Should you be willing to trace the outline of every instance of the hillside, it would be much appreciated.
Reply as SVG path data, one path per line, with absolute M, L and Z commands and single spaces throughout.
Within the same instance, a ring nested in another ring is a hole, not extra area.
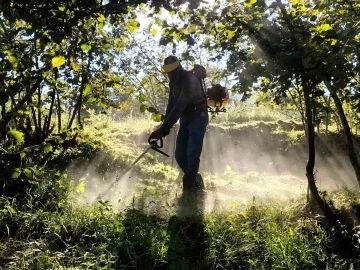
M 307 192 L 307 182 L 305 174 L 305 168 L 307 160 L 307 145 L 301 123 L 288 117 L 279 120 L 279 115 L 265 116 L 258 115 L 256 119 L 250 117 L 246 119 L 225 119 L 229 114 L 211 121 L 205 137 L 200 169 L 203 175 L 207 191 L 207 205 L 209 210 L 215 205 L 229 206 L 233 203 L 246 204 L 254 199 L 262 201 L 295 199 Z M 95 196 L 115 179 L 123 174 L 123 170 L 146 148 L 148 135 L 157 124 L 147 119 L 130 119 L 124 122 L 118 122 L 102 117 L 95 117 L 93 123 L 85 133 L 84 138 L 101 139 L 104 150 L 93 156 L 86 162 L 76 161 L 68 168 L 71 175 L 85 183 L 85 195 L 87 203 L 93 201 Z M 178 126 L 175 126 L 169 136 L 165 138 L 163 151 L 170 154 L 169 158 L 153 151 L 149 152 L 127 175 L 122 178 L 107 199 L 114 195 L 112 202 L 121 199 L 123 207 L 125 197 L 129 203 L 137 196 L 143 199 L 146 194 L 151 202 L 161 194 L 160 204 L 170 204 L 181 191 L 181 177 L 179 169 L 174 158 L 174 148 Z M 357 183 L 346 150 L 343 137 L 334 133 L 325 134 L 319 133 L 316 139 L 316 176 L 318 187 L 324 191 L 333 191 L 343 188 L 356 189 Z M 262 109 L 244 108 L 243 116 L 252 113 Z M 111 160 L 114 156 L 116 161 Z
M 306 143 L 299 121 L 287 116 L 279 117 L 274 110 L 271 116 L 261 117 L 260 113 L 244 119 L 237 118 L 230 112 L 211 121 L 205 138 L 201 169 L 205 181 L 206 193 L 193 205 L 183 204 L 181 200 L 181 175 L 173 158 L 173 150 L 176 128 L 165 140 L 164 152 L 169 153 L 170 159 L 150 150 L 129 174 L 123 175 L 122 171 L 147 147 L 147 135 L 157 124 L 147 118 L 131 118 L 118 121 L 103 115 L 92 115 L 72 148 L 57 154 L 48 161 L 48 165 L 63 170 L 67 174 L 44 174 L 38 184 L 32 184 L 31 191 L 20 200 L 1 197 L 0 236 L 0 267 L 7 269 L 243 269 L 355 269 L 360 266 L 357 223 L 360 206 L 353 176 L 345 151 L 342 137 L 334 133 L 317 135 L 317 181 L 325 197 L 336 211 L 339 225 L 329 228 L 324 218 L 311 212 L 306 201 L 307 184 L 304 169 L 306 162 Z M 117 185 L 99 202 L 94 199 L 115 180 L 117 176 L 122 176 Z M 258 108 L 247 108 L 241 115 L 253 114 Z

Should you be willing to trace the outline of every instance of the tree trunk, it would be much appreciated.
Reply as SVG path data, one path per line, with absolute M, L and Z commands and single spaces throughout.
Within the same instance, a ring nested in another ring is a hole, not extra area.
M 331 209 L 327 203 L 321 198 L 316 185 L 315 180 L 314 172 L 315 160 L 315 134 L 312 116 L 311 91 L 307 81 L 306 75 L 301 56 L 297 60 L 298 72 L 297 72 L 300 77 L 303 90 L 304 99 L 305 103 L 305 110 L 307 122 L 308 142 L 308 162 L 306 168 L 306 174 L 308 181 L 309 188 L 313 199 L 314 199 L 317 206 L 319 206 L 324 213 L 326 217 L 332 217 L 333 215 Z M 300 47 L 297 42 L 295 35 L 295 30 L 291 22 L 291 19 L 288 14 L 284 5 L 281 0 L 275 0 L 279 5 L 282 14 L 284 19 L 288 26 L 291 33 L 291 40 L 295 51 L 298 52 L 302 51 Z
M 82 127 L 81 117 L 81 111 L 83 96 L 83 92 L 85 91 L 81 91 L 79 99 L 78 114 L 78 123 L 81 129 L 83 126 Z
M 46 125 L 44 127 L 44 138 L 47 138 L 49 135 L 50 126 L 52 114 L 53 112 L 54 103 L 55 101 L 56 89 L 54 88 L 52 95 L 52 96 L 49 112 L 47 119 Z
M 290 95 L 297 109 L 301 115 L 302 123 L 305 134 L 306 138 L 307 137 L 306 120 L 304 114 L 304 110 L 302 104 L 301 94 L 298 88 L 294 85 L 296 89 L 299 96 L 299 104 L 295 101 L 295 97 L 292 95 L 290 91 L 289 92 Z
M 57 99 L 58 115 L 58 133 L 60 133 L 62 127 L 61 118 L 61 104 L 59 94 L 57 91 Z
M 324 94 L 323 97 L 324 101 L 327 106 L 326 112 L 325 129 L 325 134 L 326 138 L 328 134 L 329 118 L 329 115 L 331 110 L 330 105 L 330 96 L 329 96 L 328 100 Z
M 42 123 L 41 116 L 42 118 L 41 109 L 42 109 L 41 102 L 42 101 L 41 96 L 41 88 L 39 83 L 38 86 L 38 90 L 37 94 L 38 94 L 37 114 L 38 128 L 36 134 L 36 138 L 37 142 L 41 142 L 42 140 Z
M 343 126 L 346 143 L 346 145 L 347 151 L 357 179 L 357 180 L 360 185 L 360 164 L 354 148 L 352 137 L 351 130 L 346 117 L 343 109 L 342 104 L 336 92 L 332 87 L 330 81 L 325 81 L 325 84 L 330 92 L 335 103 L 340 119 L 342 126 Z
M 83 97 L 83 93 L 88 82 L 88 75 L 87 73 L 90 66 L 92 60 L 92 56 L 91 51 L 89 51 L 88 56 L 87 69 L 82 71 L 82 79 L 80 88 L 80 92 L 79 97 L 74 108 L 74 110 L 68 125 L 68 129 L 70 129 L 74 120 L 76 116 L 77 114 L 78 116 L 78 120 L 80 127 L 81 125 L 81 117 L 80 119 L 81 113 L 82 101 Z
M 82 78 L 82 82 L 80 87 L 80 91 L 78 99 L 74 107 L 74 109 L 68 125 L 68 129 L 70 129 L 77 114 L 80 106 L 81 106 L 81 101 L 83 94 L 83 92 L 85 88 L 86 83 L 85 82 L 85 78 Z
M 25 103 L 31 100 L 32 96 L 36 91 L 39 83 L 40 84 L 43 78 L 39 77 L 38 77 L 36 82 L 35 83 L 26 93 L 11 110 L 7 112 L 0 122 L 0 130 L 2 134 L 3 138 L 5 138 L 7 131 L 7 127 L 8 123 L 12 120 L 17 111 L 21 109 Z
M 312 109 L 311 98 L 310 99 L 311 92 L 308 86 L 303 68 L 301 62 L 300 67 L 300 74 L 304 93 L 305 109 L 307 122 L 308 140 L 308 160 L 306 168 L 306 174 L 308 181 L 309 188 L 313 199 L 322 207 L 324 203 L 318 192 L 315 181 L 314 173 L 315 159 L 315 129 L 313 123 Z

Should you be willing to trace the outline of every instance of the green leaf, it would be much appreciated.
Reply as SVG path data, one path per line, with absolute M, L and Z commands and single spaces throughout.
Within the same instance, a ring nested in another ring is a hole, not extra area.
M 142 93 L 141 93 L 139 97 L 139 101 L 142 103 L 146 101 L 147 99 L 146 95 Z
M 121 80 L 120 76 L 113 75 L 112 74 L 110 78 L 113 80 L 113 81 L 118 83 L 122 81 Z
M 18 64 L 17 58 L 15 56 L 11 55 L 7 57 L 9 58 L 8 59 L 11 64 L 12 64 L 15 69 L 17 68 Z
M 85 52 L 89 51 L 91 49 L 91 45 L 87 44 L 81 44 L 81 49 Z
M 225 37 L 229 38 L 227 39 L 231 39 L 235 36 L 235 32 L 234 31 L 226 30 L 224 32 Z
M 33 177 L 32 172 L 29 168 L 25 168 L 23 171 L 27 178 L 28 178 L 32 179 Z
M 325 32 L 332 29 L 332 26 L 329 24 L 321 24 L 323 25 L 318 25 L 320 26 L 310 28 L 310 30 L 317 32 Z
M 39 171 L 36 167 L 32 167 L 29 169 L 31 169 L 34 175 L 39 176 L 41 175 L 40 169 Z
M 23 160 L 26 155 L 26 153 L 25 152 L 21 152 L 20 155 L 20 159 Z
M 321 31 L 325 31 L 324 32 L 329 30 L 332 29 L 331 25 L 329 24 L 324 24 L 320 26 Z
M 88 96 L 91 92 L 92 91 L 92 87 L 91 84 L 87 84 L 84 90 L 84 96 Z
M 52 65 L 53 67 L 57 67 L 62 66 L 65 62 L 65 57 L 61 56 L 56 56 L 58 57 L 53 57 L 52 60 Z
M 97 21 L 101 23 L 105 21 L 105 18 L 103 14 L 101 14 L 97 19 Z
M 127 27 L 128 31 L 133 34 L 133 32 L 134 34 L 136 30 L 139 29 L 140 25 L 136 20 L 129 20 L 126 27 Z
M 82 181 L 77 185 L 76 190 L 76 192 L 80 193 L 84 193 L 85 189 L 85 183 L 86 182 Z
M 104 27 L 104 23 L 99 23 L 97 27 L 98 27 L 98 30 L 102 30 Z
M 64 6 L 60 6 L 58 7 L 59 11 L 63 11 L 61 12 L 65 11 L 65 7 Z
M 141 104 L 140 106 L 140 110 L 143 114 L 144 113 L 148 112 L 147 107 L 143 104 Z
M 77 63 L 73 56 L 71 56 L 70 59 L 70 63 L 73 70 L 77 72 L 81 70 L 81 68 Z
M 16 212 L 14 208 L 10 206 L 7 206 L 8 211 L 12 214 L 15 214 Z M 9 233 L 8 232 L 8 234 L 9 234 Z
M 154 36 L 156 36 L 157 32 L 158 34 L 158 30 L 159 29 L 155 28 L 153 30 L 152 28 L 151 34 Z
M 43 147 L 43 150 L 47 153 L 52 152 L 53 151 L 52 146 L 50 143 L 46 143 Z
M 9 131 L 9 133 L 8 134 L 13 137 L 16 141 L 16 142 L 21 143 L 25 142 L 24 141 L 24 135 L 23 133 L 19 131 L 14 129 L 14 130 Z
M 161 19 L 157 18 L 155 18 L 155 24 L 156 24 L 161 27 L 162 25 L 163 27 L 163 21 Z
M 245 6 L 249 8 L 250 8 L 258 1 L 256 0 L 246 0 L 245 2 Z
M 289 227 L 289 234 L 292 238 L 294 236 L 294 232 L 291 227 L 290 229 Z
M 157 113 L 153 113 L 152 116 L 151 115 L 153 121 L 157 122 L 161 122 L 163 118 L 163 116 L 161 114 Z
M 21 173 L 21 169 L 20 168 L 16 168 L 13 172 L 11 176 L 12 179 L 20 178 L 19 177 Z

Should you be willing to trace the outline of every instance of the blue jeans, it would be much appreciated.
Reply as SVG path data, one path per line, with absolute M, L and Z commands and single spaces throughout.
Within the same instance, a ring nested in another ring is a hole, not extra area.
M 180 122 L 180 126 L 179 131 L 177 136 L 175 156 L 177 162 L 181 169 L 184 173 L 183 182 L 183 190 L 189 190 L 195 187 L 196 176 L 198 172 L 199 168 L 200 160 L 200 156 L 202 151 L 204 135 L 209 121 L 207 113 L 202 113 L 201 116 L 196 117 L 196 118 Z

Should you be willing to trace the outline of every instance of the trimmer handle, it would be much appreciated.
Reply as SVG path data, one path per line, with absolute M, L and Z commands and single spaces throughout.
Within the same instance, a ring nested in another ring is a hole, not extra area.
M 162 148 L 163 146 L 163 140 L 162 138 L 158 139 L 152 138 L 150 138 L 149 137 L 148 142 L 153 148 Z
M 148 142 L 151 146 L 152 149 L 168 157 L 169 157 L 169 155 L 160 150 L 159 149 L 163 147 L 163 139 L 161 138 L 157 139 L 153 138 L 150 138 L 149 137 Z

